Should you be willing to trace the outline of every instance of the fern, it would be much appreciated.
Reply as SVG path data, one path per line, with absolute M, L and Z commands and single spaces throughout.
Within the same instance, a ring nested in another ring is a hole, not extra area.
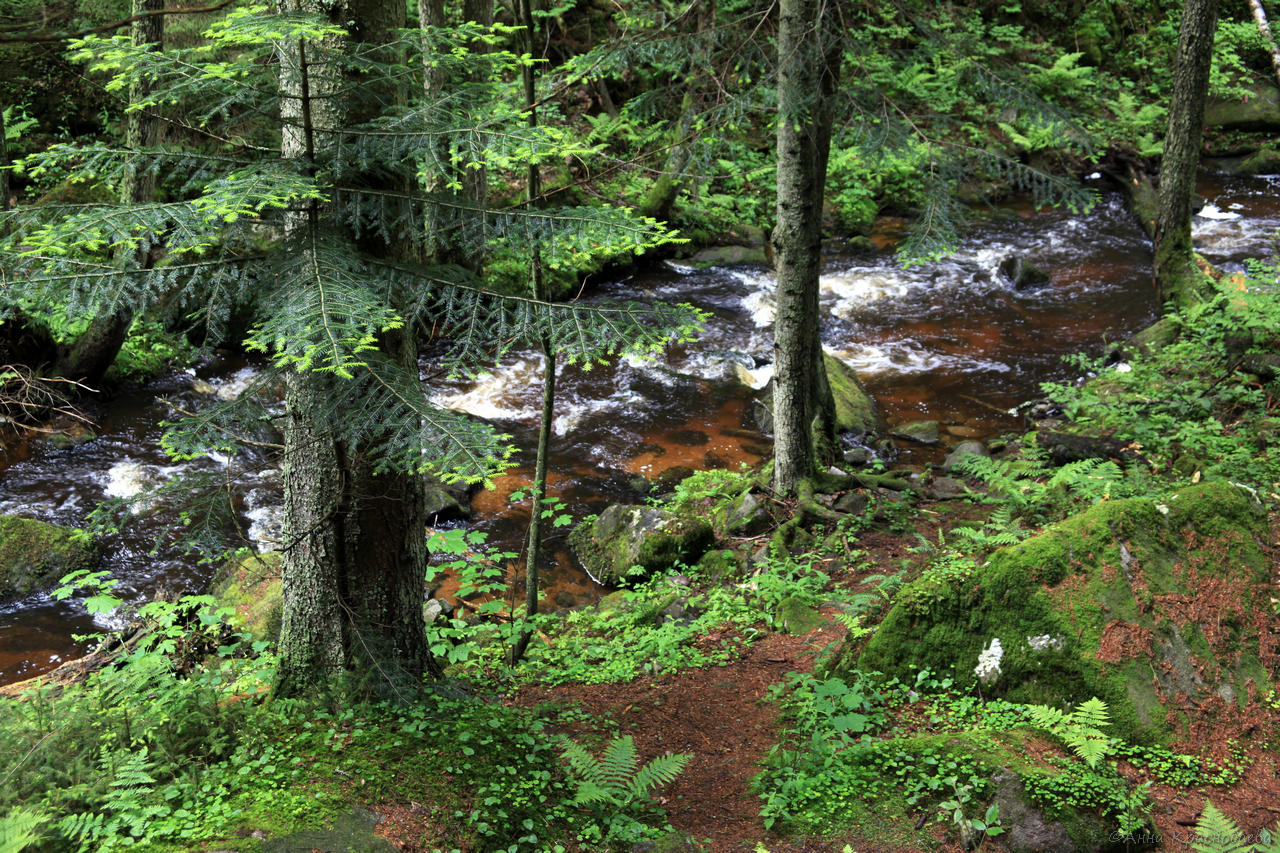
M 21 808 L 17 808 L 0 817 L 0 853 L 19 853 L 39 843 L 42 837 L 40 830 L 48 822 L 48 818 L 40 812 Z
M 1048 731 L 1060 739 L 1091 768 L 1096 767 L 1111 751 L 1111 738 L 1100 729 L 1110 724 L 1108 707 L 1104 701 L 1094 697 L 1077 706 L 1073 712 L 1065 713 L 1059 709 L 1042 705 L 1031 705 L 1026 708 L 1028 716 L 1033 725 Z
M 675 780 L 688 763 L 690 756 L 682 754 L 670 754 L 658 757 L 640 766 L 634 739 L 629 735 L 615 738 L 598 759 L 580 745 L 570 741 L 565 744 L 563 755 L 577 784 L 576 803 L 592 807 L 606 805 L 623 810 L 644 804 L 656 789 Z
M 1248 853 L 1257 849 L 1255 845 L 1247 842 L 1239 827 L 1207 799 L 1196 827 L 1196 838 L 1192 843 L 1192 848 L 1199 853 Z

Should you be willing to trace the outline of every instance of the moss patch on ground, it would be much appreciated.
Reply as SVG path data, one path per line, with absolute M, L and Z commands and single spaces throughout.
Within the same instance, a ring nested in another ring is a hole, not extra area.
M 1265 548 L 1267 525 L 1265 514 L 1246 491 L 1227 483 L 1205 483 L 1182 490 L 1161 501 L 1140 498 L 1102 502 L 1024 542 L 996 552 L 986 564 L 967 574 L 925 575 L 904 589 L 859 659 L 859 668 L 901 675 L 922 667 L 972 685 L 979 656 L 1000 640 L 999 676 L 982 688 L 985 695 L 1001 695 L 1013 701 L 1071 707 L 1095 695 L 1110 705 L 1118 735 L 1139 741 L 1165 742 L 1185 723 L 1176 710 L 1217 697 L 1219 707 L 1245 699 L 1268 686 L 1276 659 L 1277 637 L 1269 624 L 1271 567 Z
M 65 575 L 73 571 L 93 569 L 101 557 L 101 547 L 86 531 L 0 514 L 0 602 L 51 588 Z

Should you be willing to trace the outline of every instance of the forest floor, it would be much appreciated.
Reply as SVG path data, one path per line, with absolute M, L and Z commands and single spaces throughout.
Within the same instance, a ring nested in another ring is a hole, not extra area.
M 752 781 L 785 729 L 778 702 L 769 700 L 770 689 L 786 681 L 790 672 L 811 672 L 825 650 L 833 650 L 846 633 L 832 609 L 823 609 L 827 621 L 802 637 L 770 632 L 735 659 L 721 666 L 677 671 L 621 683 L 523 687 L 509 699 L 512 704 L 526 708 L 549 703 L 579 711 L 552 729 L 589 745 L 599 736 L 601 720 L 634 737 L 642 762 L 667 753 L 685 753 L 692 757 L 684 772 L 657 798 L 675 829 L 694 843 L 667 849 L 723 853 L 756 853 L 759 844 L 770 853 L 841 853 L 847 845 L 855 853 L 902 853 L 923 849 L 850 834 L 829 838 L 793 838 L 766 831 L 760 816 L 761 798 L 752 792 Z M 1262 828 L 1274 828 L 1280 816 L 1280 756 L 1268 749 L 1280 741 L 1280 712 L 1254 704 L 1228 725 L 1191 731 L 1186 750 L 1248 767 L 1232 785 L 1179 788 L 1154 782 L 1148 790 L 1154 831 L 1146 848 L 1180 853 L 1193 850 L 1196 820 L 1208 798 L 1240 827 L 1249 841 L 1257 841 Z M 875 530 L 858 543 L 868 550 L 857 570 L 826 566 L 835 584 L 856 592 L 865 576 L 908 559 L 917 535 L 932 536 L 944 515 L 918 516 L 916 531 L 898 534 Z M 430 837 L 430 830 L 407 809 L 380 808 L 388 817 L 378 831 L 406 851 L 424 850 L 407 839 Z M 933 852 L 962 853 L 963 848 L 946 836 L 947 824 L 937 821 Z M 1136 783 L 1142 783 L 1141 771 L 1121 761 L 1118 769 Z M 910 731 L 912 714 L 900 715 L 898 725 Z M 1046 743 L 1035 748 L 1050 754 L 1058 749 Z M 1004 849 L 993 838 L 982 849 Z M 1242 754 L 1241 743 L 1263 744 Z M 717 644 L 721 638 L 710 634 L 704 641 Z

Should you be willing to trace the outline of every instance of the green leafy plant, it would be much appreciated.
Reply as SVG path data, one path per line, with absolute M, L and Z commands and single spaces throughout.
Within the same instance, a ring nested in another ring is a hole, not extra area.
M 1260 840 L 1255 843 L 1249 842 L 1236 824 L 1207 799 L 1196 825 L 1196 837 L 1191 846 L 1198 853 L 1280 853 L 1280 823 L 1275 833 L 1264 829 L 1260 834 Z
M 1111 723 L 1106 703 L 1095 696 L 1078 705 L 1074 710 L 1066 714 L 1059 709 L 1042 705 L 1026 705 L 1026 711 L 1032 724 L 1045 729 L 1060 739 L 1093 769 L 1110 753 L 1111 739 L 1101 729 Z

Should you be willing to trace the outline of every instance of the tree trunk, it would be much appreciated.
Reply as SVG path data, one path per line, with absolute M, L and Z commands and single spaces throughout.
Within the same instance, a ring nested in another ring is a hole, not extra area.
M 777 219 L 772 238 L 778 280 L 774 342 L 776 385 L 774 395 L 775 457 L 774 488 L 783 495 L 796 495 L 799 484 L 814 473 L 819 449 L 814 442 L 834 435 L 834 406 L 823 363 L 818 308 L 823 197 L 833 119 L 832 102 L 839 75 L 842 46 L 840 25 L 834 4 L 820 0 L 781 0 L 778 42 Z
M 350 381 L 319 372 L 298 372 L 287 377 L 285 401 L 283 609 L 276 693 L 284 696 L 315 692 L 342 676 L 362 679 L 361 690 L 405 695 L 420 685 L 423 674 L 435 671 L 426 642 L 422 610 L 425 599 L 425 480 L 419 475 L 372 472 L 377 447 L 349 447 L 336 430 L 332 400 L 339 382 Z M 344 103 L 335 95 L 350 82 L 335 71 L 308 67 L 305 41 L 282 55 L 281 86 L 286 95 L 282 152 L 286 158 L 312 157 L 346 123 L 361 121 L 373 103 L 382 99 L 364 95 L 357 103 Z M 403 15 L 403 5 L 382 0 L 360 0 L 334 10 L 313 0 L 285 0 L 284 9 L 329 12 L 360 42 L 386 43 Z M 416 370 L 416 345 L 411 334 L 396 331 L 383 336 L 380 349 L 403 366 Z M 296 231 L 316 227 L 321 212 L 315 204 L 291 225 Z M 390 256 L 397 247 L 382 248 Z
M 126 339 L 134 318 L 133 311 L 128 308 L 121 308 L 111 314 L 95 317 L 85 331 L 61 358 L 58 371 L 61 375 L 95 385 L 101 380 L 116 358 Z M 161 126 L 159 117 L 148 110 L 135 110 L 126 114 L 126 148 L 135 149 L 155 146 L 159 142 Z M 118 195 L 124 204 L 140 204 L 152 201 L 156 188 L 155 173 L 139 172 L 135 160 L 126 164 Z M 131 23 L 131 38 L 135 46 L 150 44 L 161 45 L 164 37 L 164 15 L 150 15 Z M 151 88 L 145 81 L 138 80 L 130 86 L 130 104 L 145 102 Z M 132 11 L 134 15 L 165 8 L 165 0 L 133 0 Z M 143 254 L 135 259 L 140 266 L 148 263 L 147 255 Z
M 1274 72 L 1278 83 L 1280 83 L 1280 46 L 1273 36 L 1265 10 L 1260 0 L 1248 0 L 1258 29 L 1264 43 L 1270 54 Z
M 1174 75 L 1174 91 L 1169 115 L 1159 182 L 1159 206 L 1155 232 L 1155 275 L 1163 298 L 1180 305 L 1190 305 L 1202 297 L 1203 277 L 1195 263 L 1191 234 L 1195 181 L 1203 135 L 1203 120 L 1217 17 L 1217 0 L 1185 0 L 1183 10 Z

